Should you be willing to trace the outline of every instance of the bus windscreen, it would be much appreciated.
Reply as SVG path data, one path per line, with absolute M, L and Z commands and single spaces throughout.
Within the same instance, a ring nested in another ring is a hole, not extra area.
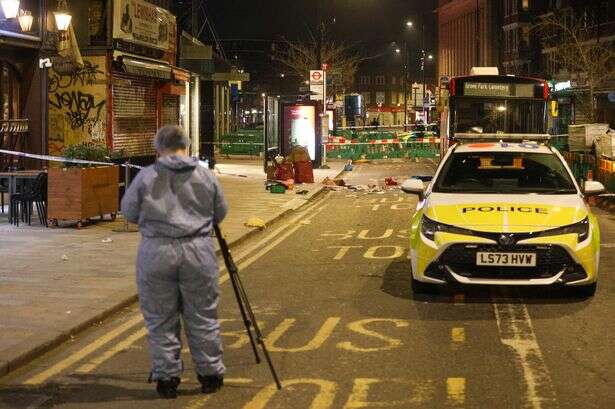
M 518 99 L 457 97 L 455 101 L 453 133 L 517 133 L 540 134 L 545 133 L 545 102 L 541 100 Z

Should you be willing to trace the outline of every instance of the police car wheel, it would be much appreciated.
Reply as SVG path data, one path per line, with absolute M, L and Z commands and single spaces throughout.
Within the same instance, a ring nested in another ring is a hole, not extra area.
M 427 283 L 421 282 L 412 278 L 411 286 L 413 293 L 418 294 L 428 294 L 432 295 L 438 293 L 438 285 Z
M 575 297 L 580 298 L 590 298 L 594 296 L 597 288 L 597 283 L 592 283 L 592 284 L 580 286 L 573 287 L 569 287 Z

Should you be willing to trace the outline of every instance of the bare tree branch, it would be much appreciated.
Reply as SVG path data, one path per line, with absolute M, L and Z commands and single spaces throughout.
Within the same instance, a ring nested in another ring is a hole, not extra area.
M 583 113 L 590 122 L 595 122 L 597 118 L 597 113 L 595 101 L 596 92 L 606 87 L 611 81 L 615 81 L 615 51 L 612 44 L 601 42 L 594 31 L 593 27 L 587 24 L 583 18 L 576 18 L 570 14 L 552 13 L 543 18 L 534 28 L 542 40 L 544 49 L 548 50 L 552 70 L 549 74 L 554 76 L 560 73 L 566 74 L 571 79 L 577 82 L 578 88 L 575 94 L 575 101 L 579 110 Z

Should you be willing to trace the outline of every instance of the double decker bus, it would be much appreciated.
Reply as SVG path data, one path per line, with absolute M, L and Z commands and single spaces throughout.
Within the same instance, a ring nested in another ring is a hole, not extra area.
M 472 75 L 452 78 L 448 81 L 448 101 L 442 110 L 440 127 L 441 137 L 441 152 L 443 156 L 449 145 L 456 139 L 470 136 L 480 140 L 481 133 L 486 139 L 495 139 L 499 134 L 503 137 L 514 135 L 519 137 L 526 136 L 528 140 L 534 136 L 544 138 L 547 130 L 547 104 L 549 96 L 549 88 L 546 80 L 506 75 L 498 75 L 497 68 L 483 67 L 472 69 Z

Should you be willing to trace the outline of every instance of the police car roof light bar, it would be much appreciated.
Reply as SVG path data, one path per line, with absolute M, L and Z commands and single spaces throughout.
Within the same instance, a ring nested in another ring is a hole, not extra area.
M 453 138 L 460 143 L 491 142 L 537 142 L 548 143 L 552 135 L 546 134 L 511 133 L 456 133 Z

